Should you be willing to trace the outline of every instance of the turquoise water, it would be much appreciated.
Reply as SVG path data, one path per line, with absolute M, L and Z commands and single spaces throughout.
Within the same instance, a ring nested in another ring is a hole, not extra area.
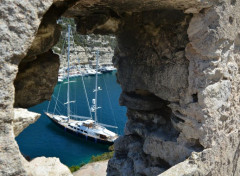
M 51 122 L 43 112 L 48 106 L 48 100 L 36 106 L 29 108 L 30 111 L 37 112 L 42 114 L 36 123 L 32 124 L 19 135 L 16 139 L 23 155 L 29 156 L 31 159 L 39 156 L 54 157 L 60 158 L 61 162 L 69 166 L 77 165 L 83 162 L 87 162 L 92 156 L 106 152 L 108 148 L 108 146 L 97 144 L 67 133 Z M 99 75 L 98 84 L 103 90 L 99 92 L 98 103 L 101 108 L 98 111 L 98 121 L 106 124 L 118 126 L 118 130 L 109 128 L 111 130 L 121 135 L 123 132 L 124 126 L 126 122 L 126 108 L 119 106 L 118 101 L 121 91 L 121 87 L 116 82 L 115 72 L 111 73 L 107 73 Z M 77 82 L 71 83 L 70 94 L 70 101 L 74 100 L 77 102 L 71 105 L 71 111 L 78 115 L 85 116 L 89 116 L 88 108 L 81 79 L 80 77 L 70 79 Z M 84 80 L 90 104 L 91 104 L 94 94 L 93 90 L 95 85 L 95 76 L 85 76 Z M 66 98 L 67 84 L 61 83 L 55 87 L 53 96 L 57 97 L 59 91 L 59 96 L 58 100 L 63 103 L 66 102 Z M 58 103 L 57 108 L 60 113 L 66 115 L 67 113 L 66 105 Z M 49 111 L 52 113 L 56 102 L 52 100 L 49 106 Z

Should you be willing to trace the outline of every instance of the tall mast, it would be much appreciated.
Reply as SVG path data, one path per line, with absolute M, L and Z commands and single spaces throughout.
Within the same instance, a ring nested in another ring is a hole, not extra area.
M 68 67 L 67 76 L 68 80 L 67 95 L 67 111 L 68 121 L 70 118 L 70 102 L 69 98 L 70 100 L 69 96 L 70 98 L 70 94 L 69 90 L 70 92 L 69 79 L 69 72 L 70 68 L 69 63 L 70 57 L 69 59 L 70 55 L 70 37 L 71 25 L 68 25 L 68 51 L 67 55 L 68 63 Z
M 97 122 L 97 108 L 98 110 L 97 103 L 97 99 L 98 85 L 98 71 L 99 57 L 99 52 L 97 49 L 96 54 L 96 73 L 95 88 L 95 122 Z

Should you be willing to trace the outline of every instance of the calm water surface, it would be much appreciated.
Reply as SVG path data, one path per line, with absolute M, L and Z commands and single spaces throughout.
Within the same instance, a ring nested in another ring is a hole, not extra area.
M 56 157 L 60 158 L 61 162 L 69 166 L 77 165 L 83 162 L 87 162 L 92 156 L 106 152 L 108 147 L 101 144 L 96 144 L 90 141 L 85 140 L 64 132 L 64 131 L 51 122 L 43 112 L 48 106 L 48 101 L 46 101 L 29 109 L 30 111 L 37 112 L 42 114 L 36 123 L 32 124 L 19 135 L 16 139 L 19 145 L 21 153 L 32 158 L 41 156 L 52 157 Z M 111 73 L 106 73 L 98 76 L 99 86 L 103 89 L 99 93 L 98 100 L 98 104 L 102 108 L 98 110 L 98 120 L 99 122 L 111 125 L 117 125 L 119 130 L 108 128 L 111 130 L 121 135 L 123 132 L 124 126 L 126 122 L 126 107 L 119 107 L 118 101 L 121 91 L 121 87 L 116 82 L 115 72 Z M 82 82 L 81 77 L 70 79 L 76 81 L 76 82 L 71 83 L 70 94 L 70 100 L 74 100 L 77 102 L 71 105 L 71 111 L 76 114 L 84 116 L 89 116 L 89 113 Z M 66 98 L 67 84 L 59 83 L 55 88 L 52 100 L 56 100 L 53 97 L 57 97 L 59 91 L 59 101 L 56 112 L 66 115 L 67 113 L 66 105 L 61 104 L 66 102 Z M 94 94 L 93 90 L 95 85 L 95 76 L 86 76 L 84 80 L 90 103 L 91 104 Z M 55 101 L 51 101 L 49 108 L 50 113 L 54 111 Z

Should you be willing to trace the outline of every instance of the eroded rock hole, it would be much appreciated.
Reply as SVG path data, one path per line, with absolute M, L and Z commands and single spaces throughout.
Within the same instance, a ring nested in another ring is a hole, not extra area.
M 198 102 L 198 94 L 196 93 L 197 94 L 192 94 L 192 98 L 194 103 Z
M 131 109 L 143 111 L 150 111 L 155 110 L 162 109 L 162 107 L 168 105 L 169 103 L 169 102 L 162 99 L 151 93 L 147 91 L 141 91 L 145 93 L 140 93 L 140 90 L 136 90 L 135 92 L 122 92 L 122 93 L 119 100 L 120 105 L 125 106 L 126 106 Z M 166 110 L 165 110 L 163 111 L 168 111 Z
M 235 5 L 236 4 L 236 0 L 231 0 L 231 5 Z
M 117 35 L 118 45 L 115 51 L 114 64 L 118 69 L 117 80 L 121 84 L 123 91 L 120 98 L 120 104 L 128 108 L 128 121 L 125 128 L 125 136 L 119 138 L 115 144 L 115 156 L 109 161 L 108 172 L 111 175 L 158 175 L 174 165 L 185 160 L 194 151 L 199 151 L 202 149 L 199 142 L 191 143 L 187 143 L 192 139 L 185 139 L 181 136 L 183 127 L 185 124 L 184 115 L 178 111 L 173 111 L 168 105 L 179 102 L 181 92 L 187 91 L 188 81 L 188 70 L 189 62 L 185 56 L 185 48 L 188 42 L 187 30 L 191 16 L 185 14 L 179 10 L 169 10 L 165 9 L 153 11 L 126 13 L 117 13 L 113 11 L 105 9 L 106 11 L 89 12 L 86 16 L 79 14 L 80 12 L 69 14 L 76 18 L 77 24 L 77 31 L 83 34 L 92 34 L 90 33 L 105 34 L 112 33 Z M 197 95 L 192 95 L 193 102 L 197 102 Z M 16 85 L 21 88 L 21 83 L 16 78 Z M 182 137 L 183 141 L 179 140 Z
M 182 119 L 177 116 L 177 115 L 181 113 L 178 111 L 175 112 L 176 115 L 172 114 L 171 118 L 174 122 L 174 123 L 178 124 L 176 123 L 183 123 L 186 121 Z
M 58 74 L 59 68 L 66 67 L 67 63 L 66 55 L 61 57 L 66 61 L 60 60 L 59 62 L 59 56 L 62 51 L 59 49 L 62 48 L 62 42 L 61 37 L 57 44 L 55 43 L 58 39 L 60 31 L 57 31 L 60 29 L 58 25 L 54 26 L 48 26 L 42 25 L 42 29 L 40 26 L 40 31 L 37 35 L 37 39 L 34 42 L 27 55 L 22 61 L 19 65 L 18 73 L 14 83 L 15 89 L 15 107 L 22 107 L 27 108 L 38 104 L 46 100 L 49 100 L 53 92 L 54 88 L 58 81 Z M 86 60 L 82 61 L 81 59 L 81 65 L 84 61 L 93 66 L 96 62 L 95 52 L 99 49 L 101 58 L 100 64 L 112 65 L 111 59 L 113 55 L 113 48 L 115 44 L 115 39 L 114 35 L 103 36 L 103 35 L 89 35 L 85 36 L 81 36 L 84 40 L 85 43 L 80 43 L 85 45 L 80 47 L 87 50 L 85 54 Z M 72 58 L 77 62 L 70 62 L 75 66 L 79 63 L 77 58 Z M 62 36 L 66 35 L 65 31 L 62 31 Z M 42 151 L 35 155 L 42 155 Z M 93 156 L 94 149 L 89 157 Z M 59 160 L 56 164 L 62 165 Z M 65 170 L 68 172 L 70 171 L 64 166 Z M 71 56 L 76 55 L 71 51 Z M 105 145 L 105 152 L 107 148 Z M 70 166 L 67 162 L 63 164 L 67 164 Z M 44 106 L 44 111 L 46 108 Z M 42 112 L 43 108 L 42 107 L 41 112 Z M 57 26 L 57 29 L 54 28 Z M 94 51 L 94 54 L 91 52 Z
M 232 19 L 234 18 L 230 16 L 229 19 L 229 23 L 232 24 L 233 24 L 234 19 Z
M 204 148 L 200 142 L 199 143 L 199 139 L 197 139 L 193 140 L 195 139 L 192 140 L 193 142 L 192 148 L 197 152 L 200 152 L 204 150 Z

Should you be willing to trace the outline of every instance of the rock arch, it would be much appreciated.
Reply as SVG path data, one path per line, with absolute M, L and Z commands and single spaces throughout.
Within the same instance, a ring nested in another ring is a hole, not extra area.
M 52 53 L 50 49 L 56 43 L 59 36 L 59 30 L 56 24 L 56 19 L 63 15 L 67 17 L 74 17 L 77 23 L 78 32 L 84 34 L 92 33 L 101 34 L 116 34 L 118 41 L 118 45 L 115 51 L 113 62 L 118 69 L 117 78 L 123 90 L 119 103 L 128 107 L 128 120 L 125 130 L 125 135 L 118 140 L 115 145 L 116 152 L 114 158 L 109 161 L 108 170 L 108 175 L 240 175 L 239 164 L 239 90 L 240 74 L 239 70 L 240 62 L 239 49 L 240 1 L 236 0 L 218 1 L 175 0 L 163 1 L 146 0 L 118 1 L 76 1 L 70 0 L 56 1 L 21 1 L 3 1 L 0 5 L 1 23 L 1 30 L 0 37 L 2 46 L 0 50 L 1 85 L 0 96 L 0 159 L 2 175 L 26 175 L 27 170 L 14 138 L 13 131 L 14 107 L 28 107 L 49 98 L 57 81 L 57 72 L 59 64 L 57 56 Z M 37 71 L 42 69 L 46 71 L 47 77 Z M 49 67 L 51 73 L 42 68 L 44 65 Z M 40 79 L 36 82 L 36 76 L 30 76 L 38 73 Z M 38 90 L 34 86 L 38 86 Z

